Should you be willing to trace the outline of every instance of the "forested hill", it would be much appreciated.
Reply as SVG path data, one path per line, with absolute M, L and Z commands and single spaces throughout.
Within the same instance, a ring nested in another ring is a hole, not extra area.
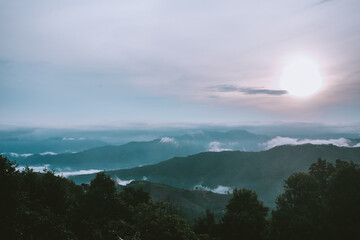
M 232 198 L 232 194 L 219 194 L 208 191 L 198 190 L 188 190 L 171 187 L 167 185 L 163 184 L 154 183 L 147 181 L 135 181 L 125 186 L 137 189 L 141 189 L 149 194 L 152 200 L 156 202 L 160 201 L 170 203 L 171 205 L 178 214 L 186 219 L 189 223 L 193 223 L 196 218 L 202 217 L 205 211 L 209 210 L 214 213 L 215 219 L 219 220 L 223 215 L 227 202 Z
M 125 180 L 135 179 L 140 180 L 145 178 L 150 181 L 159 183 L 163 183 L 180 188 L 193 189 L 197 185 L 201 185 L 212 189 L 218 187 L 219 185 L 232 188 L 236 187 L 241 188 L 243 187 L 255 190 L 266 204 L 273 206 L 276 196 L 281 192 L 283 185 L 283 181 L 294 172 L 307 171 L 310 164 L 320 158 L 333 162 L 337 159 L 358 162 L 360 161 L 360 148 L 353 148 L 337 147 L 333 145 L 316 145 L 307 144 L 295 146 L 280 146 L 266 151 L 258 152 L 243 152 L 239 151 L 219 152 L 207 152 L 185 157 L 178 157 L 153 165 L 114 171 L 107 171 L 106 174 Z M 79 184 L 84 182 L 87 183 L 96 175 L 89 175 L 73 176 L 72 179 Z

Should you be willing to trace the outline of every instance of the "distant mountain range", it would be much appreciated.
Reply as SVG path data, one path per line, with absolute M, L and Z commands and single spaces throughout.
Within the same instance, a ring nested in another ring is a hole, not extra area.
M 304 144 L 306 145 L 288 146 L 279 146 L 266 151 L 258 152 L 224 151 L 226 152 L 206 152 L 193 155 L 186 157 L 176 157 L 171 159 L 154 165 L 111 171 L 106 172 L 114 178 L 119 178 L 122 180 L 127 180 L 134 179 L 139 180 L 146 179 L 151 182 L 162 183 L 178 188 L 193 189 L 199 186 L 210 189 L 215 189 L 221 186 L 231 188 L 247 188 L 256 191 L 262 200 L 269 206 L 274 206 L 274 201 L 283 188 L 283 181 L 290 175 L 295 172 L 302 171 L 307 171 L 311 163 L 315 162 L 320 157 L 327 160 L 333 162 L 338 159 L 360 163 L 360 148 L 355 148 L 337 147 L 333 145 L 318 145 Z M 96 174 L 72 176 L 71 178 L 77 183 L 88 183 Z
M 43 139 L 41 140 L 16 138 L 0 139 L 0 151 L 3 153 L 15 153 L 12 155 L 17 155 L 50 152 L 54 153 L 62 153 L 67 152 L 67 153 L 83 151 L 91 148 L 103 146 L 108 144 L 100 140 L 94 139 L 79 138 L 67 137 L 53 137 L 55 138 Z
M 20 165 L 39 166 L 48 164 L 50 169 L 69 169 L 73 170 L 90 169 L 102 169 L 107 170 L 112 169 L 129 168 L 144 165 L 154 164 L 175 157 L 182 157 L 197 153 L 208 151 L 239 150 L 247 150 L 258 151 L 265 148 L 259 144 L 266 141 L 270 138 L 266 136 L 253 134 L 243 130 L 236 130 L 225 132 L 199 132 L 178 137 L 165 137 L 151 141 L 145 142 L 132 142 L 118 146 L 104 146 L 90 149 L 76 153 L 66 153 L 54 155 L 48 154 L 37 154 L 26 157 L 19 157 L 15 158 Z M 75 140 L 69 140 L 65 142 L 71 142 Z

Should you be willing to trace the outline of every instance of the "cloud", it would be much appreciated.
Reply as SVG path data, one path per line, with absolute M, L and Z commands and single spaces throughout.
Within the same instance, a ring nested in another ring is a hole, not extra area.
M 352 147 L 360 147 L 360 143 L 357 144 Z
M 75 138 L 69 137 L 63 137 L 62 140 L 65 141 L 71 141 L 75 140 Z
M 215 141 L 209 143 L 209 147 L 208 151 L 213 152 L 229 151 L 233 151 L 231 150 L 233 149 L 221 148 L 222 143 Z
M 176 145 L 179 143 L 173 138 L 167 137 L 163 137 L 162 139 L 161 137 L 160 143 L 171 143 Z
M 264 143 L 260 144 L 268 149 L 278 146 L 285 145 L 299 145 L 306 144 L 323 145 L 327 145 L 331 144 L 340 147 L 351 147 L 350 144 L 351 140 L 343 138 L 335 139 L 304 139 L 300 140 L 296 138 L 284 137 L 278 136 Z
M 114 179 L 118 185 L 125 186 L 132 182 L 133 180 L 134 182 L 134 179 L 128 180 L 122 180 L 116 176 L 115 175 Z
M 66 177 L 76 175 L 81 175 L 97 173 L 103 171 L 103 170 L 90 169 L 88 170 L 84 170 L 72 171 L 60 172 L 56 172 L 55 175 L 60 176 Z
M 233 192 L 233 189 L 230 187 L 219 185 L 215 188 L 212 189 L 208 187 L 204 186 L 200 184 L 194 186 L 194 190 L 210 191 L 215 193 L 222 194 L 229 194 Z
M 48 164 L 46 164 L 42 166 L 27 166 L 35 172 L 42 172 L 46 169 L 49 169 L 50 165 Z M 22 171 L 25 169 L 25 166 L 19 166 L 18 165 L 17 170 Z
M 24 158 L 34 155 L 32 153 L 28 153 L 26 154 L 20 154 L 21 157 L 26 157 Z
M 41 153 L 38 155 L 57 155 L 57 153 L 52 152 L 48 151 L 46 152 Z
M 308 6 L 309 8 L 318 6 L 324 4 L 328 3 L 329 2 L 334 1 L 332 0 L 320 0 L 322 1 L 318 1 L 318 2 Z
M 261 94 L 278 96 L 283 95 L 289 93 L 285 90 L 278 90 L 262 88 L 246 87 L 240 87 L 233 85 L 219 85 L 217 86 L 209 88 L 211 89 L 220 92 L 240 92 L 249 95 L 256 95 Z
M 88 170 L 67 171 L 62 171 L 56 172 L 55 170 L 55 175 L 58 176 L 67 177 L 75 175 L 80 175 L 91 174 L 103 171 L 103 170 L 92 169 L 88 169 Z M 50 168 L 50 164 L 46 164 L 42 166 L 27 166 L 35 172 L 44 172 L 44 170 L 49 170 Z M 16 168 L 20 171 L 23 171 L 25 168 L 25 166 L 19 166 Z M 70 170 L 70 168 L 67 168 L 67 170 Z
M 2 153 L 2 155 L 6 155 L 10 157 L 18 158 L 19 157 L 23 157 L 25 158 L 33 155 L 32 153 L 20 154 L 11 152 L 9 153 Z
M 65 141 L 69 141 L 80 140 L 84 140 L 87 139 L 82 137 L 80 138 L 76 138 L 78 139 L 71 137 L 63 137 L 62 140 Z

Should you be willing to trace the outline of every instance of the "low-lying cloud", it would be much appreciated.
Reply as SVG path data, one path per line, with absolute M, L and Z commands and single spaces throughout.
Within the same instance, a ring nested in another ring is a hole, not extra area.
M 233 85 L 220 85 L 210 88 L 218 92 L 240 92 L 249 95 L 255 95 L 262 94 L 269 95 L 273 95 L 277 96 L 286 94 L 289 93 L 285 90 L 268 89 L 264 88 L 246 87 L 240 87 Z
M 79 175 L 91 174 L 96 173 L 103 171 L 103 170 L 92 169 L 84 170 L 71 171 L 68 169 L 67 169 L 68 171 L 61 171 L 61 169 L 56 169 L 60 171 L 56 171 L 55 169 L 55 175 L 57 176 L 61 176 L 66 178 L 70 176 Z M 35 172 L 43 172 L 46 170 L 51 170 L 50 164 L 46 164 L 42 166 L 28 166 L 28 168 L 32 169 Z M 27 167 L 24 166 L 19 166 L 18 165 L 17 170 L 22 171 Z
M 278 136 L 270 140 L 265 143 L 260 144 L 268 149 L 278 146 L 285 145 L 300 145 L 304 144 L 325 145 L 329 145 L 331 144 L 340 147 L 356 147 L 356 144 L 355 146 L 351 146 L 351 141 L 348 139 L 343 138 L 333 139 L 304 139 L 300 140 L 296 138 L 284 137 Z
M 29 169 L 31 169 L 35 172 L 44 172 L 44 170 L 48 170 L 50 166 L 49 164 L 46 164 L 42 166 L 28 166 Z M 18 165 L 17 170 L 21 171 L 25 170 L 26 167 L 24 166 L 19 166 Z
M 63 137 L 62 140 L 65 141 L 69 141 L 80 140 L 84 140 L 86 139 L 82 137 L 80 138 L 67 137 Z
M 57 155 L 57 153 L 52 152 L 48 151 L 46 152 L 41 153 L 38 155 Z
M 229 151 L 232 151 L 232 149 L 224 148 L 221 147 L 222 143 L 215 141 L 209 143 L 209 147 L 208 151 L 213 152 Z
M 125 186 L 132 182 L 133 180 L 134 182 L 134 179 L 126 180 L 122 180 L 116 176 L 112 179 L 114 179 L 118 185 Z
M 84 170 L 72 171 L 56 172 L 55 175 L 60 176 L 67 177 L 77 175 L 83 175 L 97 173 L 102 171 L 104 170 L 90 169 L 88 170 Z
M 160 143 L 170 143 L 176 145 L 179 143 L 173 138 L 167 137 L 163 137 L 162 139 L 161 137 Z
M 210 191 L 215 193 L 222 194 L 231 194 L 233 191 L 234 190 L 230 187 L 219 185 L 215 188 L 212 189 L 208 187 L 204 186 L 200 184 L 194 186 L 194 190 Z
M 33 155 L 32 153 L 20 154 L 12 152 L 8 153 L 2 153 L 0 154 L 5 155 L 11 157 L 20 158 L 18 157 L 23 157 L 25 158 Z

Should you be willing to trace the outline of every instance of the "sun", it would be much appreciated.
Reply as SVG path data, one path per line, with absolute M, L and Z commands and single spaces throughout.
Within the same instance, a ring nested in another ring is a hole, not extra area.
M 285 90 L 291 95 L 297 97 L 307 97 L 312 95 L 317 92 L 321 89 L 323 80 L 318 66 L 317 62 L 310 58 L 306 57 L 295 57 L 286 64 L 283 69 L 279 82 L 281 88 Z

